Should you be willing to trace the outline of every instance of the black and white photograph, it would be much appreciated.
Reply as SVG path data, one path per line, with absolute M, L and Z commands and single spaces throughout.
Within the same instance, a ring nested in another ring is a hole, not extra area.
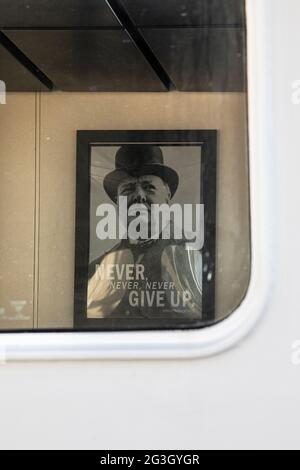
M 54 450 L 97 451 L 92 463 L 135 470 L 141 465 L 202 466 L 204 450 L 300 450 L 300 339 L 299 288 L 300 188 L 300 61 L 296 52 L 300 43 L 300 0 L 0 0 L 0 450 Z
M 214 319 L 215 263 L 215 221 L 216 131 L 186 131 L 100 132 L 96 138 L 87 132 L 78 132 L 77 213 L 77 253 L 75 299 L 75 325 L 80 328 L 136 329 L 193 327 L 206 324 Z

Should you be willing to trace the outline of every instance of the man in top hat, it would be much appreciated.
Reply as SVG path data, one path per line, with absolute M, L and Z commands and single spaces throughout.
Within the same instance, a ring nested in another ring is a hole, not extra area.
M 187 249 L 185 238 L 178 240 L 173 237 L 165 240 L 161 235 L 154 239 L 150 235 L 148 239 L 124 239 L 108 253 L 91 263 L 88 290 L 88 318 L 120 318 L 157 319 L 162 318 L 201 319 L 202 303 L 202 257 L 200 252 Z M 140 204 L 150 213 L 152 205 L 170 204 L 178 188 L 179 176 L 175 170 L 165 165 L 162 151 L 159 146 L 139 144 L 135 145 L 124 145 L 116 153 L 115 169 L 104 178 L 104 188 L 110 199 L 117 205 L 120 197 L 126 197 L 128 213 L 132 205 Z M 129 215 L 128 224 L 133 219 Z

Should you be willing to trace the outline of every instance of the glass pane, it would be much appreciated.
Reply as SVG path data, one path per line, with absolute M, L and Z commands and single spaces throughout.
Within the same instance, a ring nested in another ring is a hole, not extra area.
M 0 143 L 0 330 L 40 331 L 67 330 L 119 330 L 199 328 L 216 323 L 232 314 L 242 301 L 247 291 L 251 272 L 246 67 L 246 34 L 244 1 L 223 1 L 224 10 L 222 16 L 216 2 L 201 2 L 201 9 L 191 3 L 186 16 L 176 16 L 182 2 L 174 0 L 176 7 L 162 25 L 158 22 L 159 2 L 144 2 L 152 22 L 141 21 L 137 2 L 123 2 L 134 21 L 129 24 L 140 36 L 134 45 L 124 29 L 106 28 L 92 34 L 74 29 L 74 25 L 59 25 L 62 40 L 59 56 L 44 53 L 55 47 L 55 34 L 47 28 L 42 33 L 10 27 L 0 38 Z M 39 73 L 24 59 L 23 54 L 38 68 Z M 160 14 L 169 15 L 165 5 Z M 68 93 L 60 83 L 68 84 Z

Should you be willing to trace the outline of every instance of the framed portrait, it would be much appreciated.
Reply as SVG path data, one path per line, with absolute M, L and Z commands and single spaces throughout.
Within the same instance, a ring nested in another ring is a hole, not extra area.
M 80 330 L 117 331 L 128 330 L 190 329 L 203 327 L 215 322 L 216 209 L 217 143 L 217 130 L 168 130 L 164 131 L 78 131 L 77 140 L 76 238 L 74 327 Z

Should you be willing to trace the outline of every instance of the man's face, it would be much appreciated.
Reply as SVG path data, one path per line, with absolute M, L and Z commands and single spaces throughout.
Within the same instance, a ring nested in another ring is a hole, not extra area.
M 139 220 L 142 220 L 144 215 L 144 222 L 147 228 L 148 238 L 153 231 L 156 231 L 156 221 L 151 219 L 151 206 L 154 204 L 158 205 L 165 204 L 169 204 L 171 199 L 171 194 L 168 186 L 160 177 L 151 175 L 147 175 L 139 177 L 129 177 L 123 180 L 118 189 L 118 197 L 127 197 L 128 212 L 132 205 L 141 205 L 145 207 L 145 211 L 139 211 Z M 136 218 L 136 215 L 131 215 L 128 213 L 128 218 L 127 222 L 129 226 L 132 221 Z
M 150 211 L 152 204 L 169 204 L 171 199 L 170 190 L 168 186 L 160 177 L 151 175 L 147 175 L 139 177 L 129 177 L 123 180 L 118 189 L 118 197 L 122 196 L 128 198 L 128 208 L 134 204 L 145 204 Z

